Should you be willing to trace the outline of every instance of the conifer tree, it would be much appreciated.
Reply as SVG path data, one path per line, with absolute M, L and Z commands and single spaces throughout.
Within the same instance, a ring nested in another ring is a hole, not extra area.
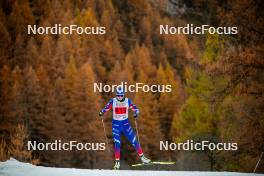
M 30 132 L 31 136 L 30 136 L 32 140 L 36 140 L 38 142 L 42 141 L 41 130 L 45 122 L 43 118 L 43 114 L 44 104 L 42 104 L 43 98 L 43 93 L 40 86 L 38 77 L 37 76 L 35 71 L 32 67 L 28 67 L 28 68 L 24 70 L 25 78 L 24 76 L 23 83 L 23 89 L 22 87 L 23 93 L 23 105 L 25 109 L 25 126 Z
M 15 39 L 18 34 L 23 35 L 25 35 L 24 31 L 24 27 L 26 26 L 34 23 L 34 17 L 32 13 L 32 11 L 30 7 L 29 2 L 28 0 L 22 0 L 20 1 L 16 1 L 12 3 L 12 12 L 8 18 L 8 28 L 11 34 L 13 40 L 14 39 Z
M 1 20 L 0 25 L 0 37 L 1 35 L 0 42 L 0 64 L 3 65 L 7 64 L 8 63 L 8 59 L 6 58 L 9 58 L 11 50 L 10 51 L 11 45 L 11 37 L 7 29 L 6 30 L 6 26 L 3 23 L 1 19 L 0 22 Z M 0 11 L 0 18 L 1 16 L 1 9 Z
M 220 123 L 222 106 L 219 102 L 219 98 L 215 96 L 215 93 L 222 89 L 226 84 L 226 78 L 222 76 L 213 77 L 202 70 L 196 70 L 187 67 L 186 69 L 185 76 L 187 85 L 186 86 L 186 90 L 189 96 L 185 103 L 181 108 L 180 112 L 179 117 L 175 117 L 175 120 L 173 128 L 175 128 L 177 136 L 175 136 L 175 141 L 182 141 L 191 140 L 198 141 L 207 140 L 215 143 L 221 141 L 219 131 L 218 129 L 220 128 L 219 123 Z M 221 45 L 217 42 L 211 42 L 215 45 L 208 45 L 205 49 L 203 58 L 201 60 L 201 64 L 206 65 L 205 63 L 212 62 L 218 59 L 219 55 L 212 54 L 211 49 L 212 47 L 221 49 Z M 216 162 L 216 155 L 214 151 L 206 150 L 205 152 L 205 156 L 208 155 L 208 160 L 210 164 L 210 170 L 214 170 Z M 217 37 L 213 37 L 209 35 L 207 39 L 207 42 L 213 39 L 218 40 L 220 39 Z
M 11 93 L 12 87 L 12 81 L 10 78 L 11 72 L 10 68 L 6 65 L 4 65 L 0 73 L 1 74 L 0 78 L 1 84 L 0 82 L 1 100 L 0 98 L 1 102 L 2 105 L 0 106 L 1 122 L 1 133 L 5 134 L 10 134 L 11 130 L 12 130 L 12 126 L 10 123 L 11 116 L 10 111 L 10 105 L 12 97 Z M 8 135 L 6 135 L 7 138 Z
M 159 85 L 166 86 L 170 86 L 171 92 L 165 88 L 160 89 L 163 91 L 157 98 L 159 103 L 158 110 L 159 118 L 161 126 L 161 129 L 166 139 L 166 140 L 170 140 L 170 131 L 174 115 L 178 113 L 181 104 L 183 99 L 182 95 L 179 94 L 182 92 L 181 89 L 180 81 L 176 79 L 175 73 L 171 66 L 170 66 L 168 62 L 166 62 L 165 69 L 160 63 L 157 73 L 157 83 L 159 83 Z
M 142 142 L 141 144 L 146 154 L 147 155 L 152 156 L 154 161 L 154 159 L 162 159 L 163 156 L 158 155 L 159 151 L 159 142 L 165 139 L 164 138 L 164 137 L 162 133 L 161 134 L 159 119 L 157 111 L 157 100 L 156 100 L 154 95 L 150 92 L 145 92 L 139 91 L 141 92 L 137 92 L 134 99 L 134 103 L 137 105 L 140 110 L 140 116 L 138 119 L 139 129 L 139 137 Z M 147 76 L 143 73 L 145 72 L 141 71 L 139 76 L 139 81 L 143 83 L 147 83 Z
M 20 161 L 26 161 L 31 163 L 35 165 L 39 164 L 39 159 L 34 156 L 33 152 L 27 149 L 26 144 L 27 140 L 29 140 L 29 135 L 26 128 L 22 125 L 20 123 L 14 130 L 11 135 L 11 145 L 10 150 L 11 156 L 19 160 Z

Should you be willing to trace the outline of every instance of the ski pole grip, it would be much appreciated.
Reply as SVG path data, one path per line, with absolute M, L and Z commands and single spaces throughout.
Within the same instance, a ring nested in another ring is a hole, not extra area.
M 101 111 L 99 113 L 100 118 L 101 117 L 105 114 Z

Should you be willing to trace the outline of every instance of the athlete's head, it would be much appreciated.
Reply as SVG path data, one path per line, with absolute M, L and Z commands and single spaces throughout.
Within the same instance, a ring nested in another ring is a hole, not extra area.
M 116 96 L 117 100 L 121 101 L 122 99 L 123 101 L 124 97 L 125 94 L 122 86 L 118 86 L 116 90 Z

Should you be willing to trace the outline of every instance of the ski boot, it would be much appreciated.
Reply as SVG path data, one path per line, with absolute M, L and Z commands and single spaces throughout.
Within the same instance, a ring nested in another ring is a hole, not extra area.
M 147 158 L 143 155 L 141 156 L 140 157 L 140 158 L 143 164 L 150 164 L 151 162 L 151 160 Z
M 120 168 L 120 160 L 115 160 L 114 170 L 119 170 Z

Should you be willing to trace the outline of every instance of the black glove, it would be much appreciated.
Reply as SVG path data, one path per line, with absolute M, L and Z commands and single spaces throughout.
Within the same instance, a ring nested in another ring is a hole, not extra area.
M 137 118 L 138 116 L 137 112 L 136 114 L 135 112 L 133 115 L 134 118 Z
M 100 118 L 101 117 L 105 114 L 101 111 L 99 113 Z

